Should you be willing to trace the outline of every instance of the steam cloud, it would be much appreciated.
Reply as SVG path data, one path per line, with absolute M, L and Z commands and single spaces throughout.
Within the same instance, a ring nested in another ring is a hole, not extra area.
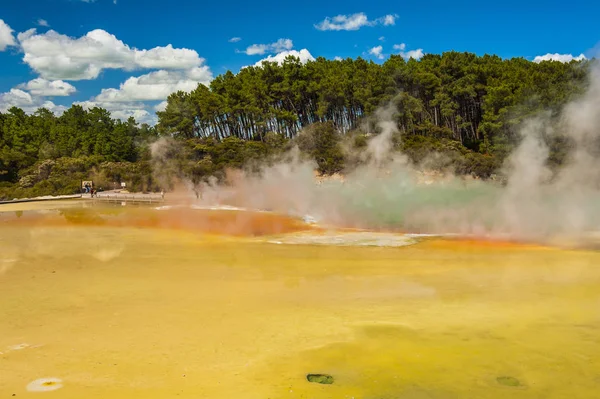
M 600 65 L 591 66 L 589 87 L 582 97 L 566 105 L 558 119 L 543 114 L 525 122 L 519 132 L 522 139 L 520 144 L 507 159 L 504 169 L 507 179 L 507 185 L 468 179 L 450 174 L 443 179 L 424 181 L 424 175 L 403 156 L 392 152 L 392 136 L 399 133 L 393 117 L 395 110 L 390 104 L 376 112 L 379 134 L 370 139 L 363 165 L 340 179 L 328 179 L 319 184 L 315 183 L 314 164 L 301 159 L 295 151 L 285 162 L 263 167 L 260 174 L 241 172 L 231 177 L 227 185 L 205 185 L 201 202 L 206 205 L 224 204 L 301 215 L 310 215 L 325 224 L 370 228 L 392 228 L 414 233 L 447 233 L 470 234 L 526 240 L 547 241 L 560 237 L 577 240 L 600 229 L 600 159 L 594 149 L 600 147 Z M 567 163 L 554 174 L 546 167 L 549 151 L 544 139 L 558 133 L 566 135 L 571 143 Z

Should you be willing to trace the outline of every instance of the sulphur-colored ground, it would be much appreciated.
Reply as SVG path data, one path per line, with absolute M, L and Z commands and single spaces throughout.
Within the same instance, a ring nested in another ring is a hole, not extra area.
M 210 234 L 189 225 L 128 225 L 82 223 L 76 218 L 61 224 L 49 219 L 27 219 L 27 212 L 19 217 L 8 212 L 0 224 L 0 397 L 35 398 L 382 398 L 595 398 L 600 384 L 600 254 L 589 251 L 569 251 L 531 246 L 431 239 L 414 245 L 392 248 L 291 245 L 260 242 L 263 238 Z M 44 376 L 62 379 L 62 388 L 51 392 L 27 392 L 26 385 Z M 306 382 L 306 373 L 330 373 L 336 380 L 331 386 Z M 506 386 L 498 382 L 518 380 L 520 386 Z M 229 216 L 223 223 L 235 223 Z M 122 212 L 110 217 L 126 217 Z

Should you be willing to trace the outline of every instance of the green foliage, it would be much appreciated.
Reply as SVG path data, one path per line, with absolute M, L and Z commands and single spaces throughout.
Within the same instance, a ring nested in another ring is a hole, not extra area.
M 156 129 L 147 125 L 138 125 L 132 117 L 126 122 L 112 119 L 109 112 L 98 107 L 87 111 L 80 106 L 74 105 L 59 118 L 43 107 L 30 116 L 14 106 L 6 114 L 0 113 L 0 184 L 0 198 L 17 197 L 56 194 L 72 194 L 80 191 L 80 180 L 89 178 L 93 174 L 92 169 L 99 166 L 103 161 L 135 163 L 148 158 L 147 150 L 143 144 L 156 138 Z
M 205 181 L 212 176 L 221 179 L 225 177 L 226 170 L 231 168 L 240 169 L 246 167 L 254 167 L 266 161 L 287 148 L 285 139 L 274 133 L 267 133 L 264 137 L 264 141 L 243 140 L 236 137 L 229 137 L 219 141 L 210 138 L 190 140 L 186 142 L 187 151 L 191 151 L 187 167 L 182 168 L 194 183 Z
M 194 91 L 173 93 L 168 97 L 166 109 L 158 114 L 158 126 L 138 125 L 132 117 L 126 122 L 113 119 L 108 111 L 97 107 L 87 111 L 76 104 L 59 117 L 44 108 L 30 115 L 15 107 L 0 115 L 0 198 L 77 192 L 81 179 L 92 177 L 107 188 L 115 181 L 126 180 L 133 189 L 150 190 L 159 187 L 151 172 L 149 144 L 161 135 L 175 138 L 181 146 L 171 148 L 171 163 L 160 166 L 167 177 L 186 176 L 197 184 L 213 176 L 224 178 L 226 168 L 240 168 L 270 159 L 296 145 L 317 164 L 320 173 L 336 173 L 352 163 L 342 149 L 357 151 L 367 146 L 368 137 L 362 133 L 345 135 L 356 130 L 380 106 L 392 103 L 399 134 L 394 136 L 394 148 L 407 154 L 414 162 L 486 178 L 492 175 L 519 140 L 518 129 L 525 119 L 546 110 L 556 118 L 562 106 L 585 89 L 589 61 L 565 63 L 551 61 L 534 63 L 521 58 L 505 59 L 495 56 L 448 52 L 440 55 L 428 54 L 418 61 L 392 56 L 381 65 L 360 58 L 335 61 L 322 58 L 303 64 L 297 58 L 289 57 L 281 64 L 270 62 L 217 76 L 208 87 L 200 84 Z M 557 136 L 547 138 L 550 149 L 549 166 L 558 167 L 566 161 L 570 142 Z M 434 160 L 430 155 L 433 151 L 439 155 Z
M 296 139 L 296 143 L 301 151 L 307 154 L 316 161 L 319 173 L 324 174 L 332 174 L 341 171 L 344 167 L 344 155 L 340 144 L 342 138 L 331 121 L 326 123 L 315 123 L 301 132 Z
M 177 137 L 211 137 L 218 140 L 231 136 L 247 140 L 263 140 L 268 132 L 273 132 L 291 139 L 304 128 L 316 122 L 330 122 L 343 133 L 356 128 L 363 117 L 392 99 L 397 109 L 399 126 L 402 133 L 419 134 L 424 131 L 436 137 L 452 138 L 473 147 L 484 143 L 484 152 L 490 151 L 497 142 L 507 138 L 514 143 L 514 128 L 525 117 L 544 109 L 557 109 L 581 90 L 586 78 L 587 62 L 550 62 L 533 63 L 522 58 L 506 59 L 487 55 L 480 57 L 470 53 L 448 52 L 441 55 L 428 54 L 419 61 L 413 60 L 406 62 L 399 56 L 391 56 L 382 66 L 359 58 L 336 61 L 321 58 L 303 65 L 297 58 L 289 57 L 281 64 L 266 62 L 260 67 L 243 68 L 236 76 L 230 72 L 217 77 L 208 87 L 201 85 L 190 93 L 177 92 L 170 96 L 166 110 L 158 113 L 160 133 Z

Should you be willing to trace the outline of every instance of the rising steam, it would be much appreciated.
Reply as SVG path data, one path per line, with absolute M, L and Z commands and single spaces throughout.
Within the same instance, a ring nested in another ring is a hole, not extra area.
M 451 233 L 509 237 L 516 239 L 545 241 L 558 237 L 579 238 L 600 228 L 600 159 L 594 149 L 600 148 L 600 68 L 597 64 L 591 67 L 589 87 L 583 96 L 565 106 L 559 119 L 543 114 L 525 122 L 520 130 L 521 143 L 507 159 L 504 169 L 507 185 L 467 179 L 449 174 L 442 180 L 423 182 L 423 173 L 403 156 L 392 152 L 392 136 L 399 133 L 394 118 L 395 109 L 389 104 L 376 112 L 378 134 L 370 139 L 362 165 L 339 180 L 330 179 L 316 185 L 313 164 L 294 154 L 286 161 L 263 167 L 260 174 L 240 172 L 231 178 L 227 185 L 212 184 L 205 187 L 201 202 L 207 205 L 225 204 L 299 215 L 311 215 L 323 224 L 369 228 L 397 229 L 418 233 Z M 572 144 L 567 163 L 554 175 L 547 166 L 549 150 L 543 139 L 558 133 L 566 135 Z

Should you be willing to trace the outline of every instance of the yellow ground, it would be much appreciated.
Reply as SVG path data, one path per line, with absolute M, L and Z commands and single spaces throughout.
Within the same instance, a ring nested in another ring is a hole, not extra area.
M 9 214 L 0 219 L 0 353 L 0 397 L 95 398 L 360 398 L 595 398 L 600 384 L 600 254 L 589 251 L 569 251 L 538 247 L 435 239 L 400 248 L 370 248 L 267 244 L 256 238 L 210 235 L 187 228 L 174 229 L 85 224 L 29 223 Z M 43 376 L 60 378 L 64 387 L 52 392 L 27 392 L 26 385 Z M 335 379 L 333 386 L 306 382 L 306 373 L 330 373 Z M 499 384 L 498 377 L 514 377 L 522 384 L 516 388 Z

